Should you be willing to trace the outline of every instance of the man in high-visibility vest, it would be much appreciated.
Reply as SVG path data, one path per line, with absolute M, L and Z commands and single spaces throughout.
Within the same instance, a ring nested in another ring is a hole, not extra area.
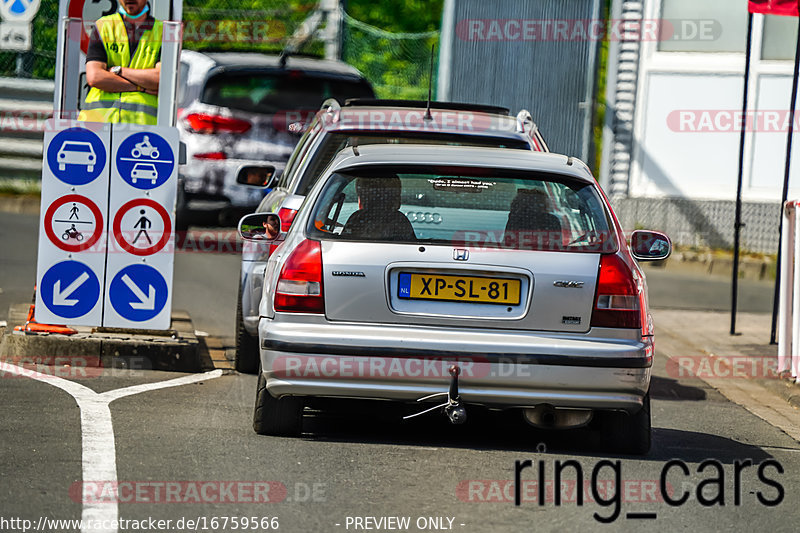
M 157 120 L 158 92 L 160 73 L 160 58 L 162 38 L 162 23 L 151 16 L 147 0 L 120 0 L 119 12 L 98 19 L 91 37 L 86 59 L 87 84 L 91 87 L 79 115 L 79 120 L 98 122 L 114 122 L 155 125 Z

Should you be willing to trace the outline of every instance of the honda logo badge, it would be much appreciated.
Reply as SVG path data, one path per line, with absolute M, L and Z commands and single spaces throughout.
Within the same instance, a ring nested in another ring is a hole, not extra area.
M 469 257 L 469 253 L 467 249 L 454 249 L 453 256 L 454 260 L 463 261 L 467 261 Z

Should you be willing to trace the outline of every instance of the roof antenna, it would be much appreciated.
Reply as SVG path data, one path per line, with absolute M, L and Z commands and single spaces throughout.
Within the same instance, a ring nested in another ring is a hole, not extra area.
M 424 118 L 424 120 L 432 120 L 431 110 L 432 86 L 432 74 L 434 58 L 435 43 L 431 48 L 430 64 L 429 75 L 429 86 L 426 111 Z

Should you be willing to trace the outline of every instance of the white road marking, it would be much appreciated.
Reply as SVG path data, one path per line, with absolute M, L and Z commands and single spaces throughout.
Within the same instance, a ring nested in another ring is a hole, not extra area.
M 201 374 L 195 374 L 160 382 L 142 384 L 109 391 L 99 394 L 82 385 L 65 379 L 43 374 L 5 362 L 0 362 L 0 370 L 32 379 L 55 386 L 71 395 L 77 401 L 81 414 L 82 458 L 82 481 L 104 481 L 116 487 L 117 477 L 115 443 L 112 419 L 109 404 L 117 399 L 136 394 L 160 389 L 185 385 L 223 376 L 223 371 L 219 369 Z M 85 525 L 88 521 L 105 521 L 108 525 L 118 519 L 118 503 L 83 503 L 82 518 Z M 117 533 L 117 528 L 104 530 L 108 533 Z M 102 530 L 87 528 L 81 532 L 96 531 Z

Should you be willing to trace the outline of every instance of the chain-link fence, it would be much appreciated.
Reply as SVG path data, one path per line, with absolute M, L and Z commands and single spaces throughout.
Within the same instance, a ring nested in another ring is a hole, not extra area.
M 437 72 L 439 35 L 438 31 L 419 33 L 391 33 L 369 25 L 355 19 L 345 13 L 343 19 L 342 42 L 342 59 L 360 70 L 372 84 L 379 98 L 417 99 L 427 99 L 428 87 L 432 85 L 434 98 L 436 91 L 436 76 Z M 430 79 L 431 46 L 437 47 L 434 55 L 433 80 Z
M 31 40 L 32 50 L 25 52 L 21 52 L 5 50 L 0 44 L 0 77 L 13 77 L 47 79 L 52 79 L 54 75 L 59 4 L 58 0 L 41 0 L 40 7 L 31 24 Z
M 267 53 L 279 53 L 283 48 L 287 40 L 318 7 L 317 2 L 297 0 L 225 0 L 212 5 L 206 0 L 184 0 L 184 49 L 213 51 L 255 51 Z M 431 47 L 438 46 L 439 32 L 409 33 L 391 33 L 364 23 L 343 12 L 341 32 L 341 49 L 342 59 L 359 69 L 373 85 L 379 97 L 425 99 L 428 91 Z M 47 79 L 54 79 L 59 0 L 41 0 L 40 8 L 32 23 L 32 48 L 29 52 L 0 51 L 0 77 Z M 112 12 L 117 0 L 86 0 L 87 5 L 91 4 L 91 10 L 99 14 Z M 323 56 L 323 46 L 319 40 L 311 39 L 300 51 L 304 54 Z M 435 92 L 437 67 L 434 63 L 434 78 L 432 85 Z

